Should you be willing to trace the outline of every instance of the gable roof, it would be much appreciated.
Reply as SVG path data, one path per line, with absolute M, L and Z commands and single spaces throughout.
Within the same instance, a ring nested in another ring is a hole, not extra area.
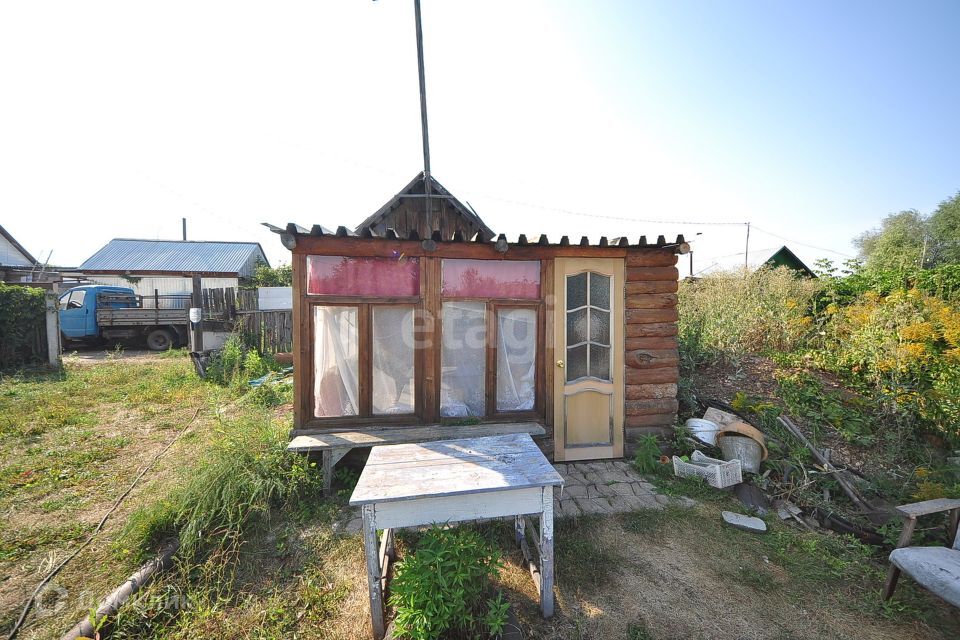
M 807 277 L 816 278 L 816 274 L 785 245 L 784 245 L 762 264 L 767 265 L 775 268 L 784 266 L 799 272 Z
M 114 239 L 80 265 L 79 270 L 90 273 L 209 273 L 237 275 L 241 277 L 252 276 L 257 261 L 269 264 L 258 242 L 181 241 L 126 239 Z
M 27 266 L 32 267 L 37 264 L 37 260 L 8 232 L 0 225 L 0 236 L 7 241 L 1 244 L 9 244 L 9 248 L 13 250 L 0 251 L 0 265 L 5 266 L 15 266 L 20 267 Z M 16 260 L 15 252 L 20 254 L 23 260 Z
M 397 194 L 379 209 L 356 227 L 355 232 L 359 233 L 365 229 L 370 229 L 374 234 L 381 235 L 389 228 L 394 229 L 399 236 L 406 237 L 414 229 L 420 237 L 427 238 L 432 237 L 434 231 L 439 231 L 443 239 L 451 239 L 458 230 L 467 239 L 471 239 L 479 233 L 487 241 L 496 235 L 476 213 L 462 203 L 455 197 L 432 176 L 429 177 L 431 199 L 440 203 L 438 207 L 433 204 L 434 215 L 433 219 L 428 219 L 425 208 L 425 184 L 424 173 L 420 172 Z

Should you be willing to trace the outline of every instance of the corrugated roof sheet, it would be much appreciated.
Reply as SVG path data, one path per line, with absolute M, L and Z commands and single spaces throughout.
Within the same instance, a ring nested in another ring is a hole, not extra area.
M 258 242 L 179 241 L 124 239 L 114 239 L 89 258 L 78 269 L 82 271 L 162 272 L 178 272 L 235 273 L 244 277 L 251 276 L 258 260 L 267 263 L 267 259 Z
M 587 236 L 583 236 L 578 240 L 572 240 L 564 234 L 557 243 L 551 243 L 546 234 L 541 234 L 536 240 L 530 240 L 526 234 L 519 234 L 515 240 L 509 240 L 505 234 L 500 234 L 494 239 L 486 239 L 480 233 L 471 238 L 466 238 L 458 231 L 449 238 L 444 238 L 437 230 L 429 239 L 436 243 L 444 242 L 489 244 L 500 242 L 515 246 L 537 245 L 542 246 L 560 246 L 629 247 L 674 248 L 686 243 L 683 234 L 677 235 L 675 240 L 667 240 L 664 235 L 659 235 L 655 241 L 649 241 L 645 235 L 632 242 L 627 236 L 620 236 L 609 239 L 605 236 L 599 237 L 595 243 Z M 371 227 L 361 228 L 357 234 L 340 225 L 335 231 L 315 224 L 310 230 L 294 223 L 288 223 L 285 228 L 266 223 L 261 223 L 274 233 L 307 236 L 358 237 L 364 239 L 409 240 L 422 240 L 416 230 L 411 230 L 406 237 L 401 237 L 390 227 L 382 233 Z

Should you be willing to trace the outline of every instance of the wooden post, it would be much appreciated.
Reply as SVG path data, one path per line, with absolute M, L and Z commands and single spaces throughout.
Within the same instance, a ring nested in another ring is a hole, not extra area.
M 554 555 L 553 551 L 554 543 L 553 520 L 553 486 L 543 487 L 543 503 L 540 521 L 539 541 L 540 569 L 541 578 L 540 585 L 540 595 L 542 615 L 545 618 L 551 618 L 554 612 L 554 596 L 553 592 L 554 574 Z
M 364 545 L 367 568 L 372 630 L 374 640 L 382 640 L 385 634 L 383 595 L 381 584 L 381 571 L 375 514 L 375 505 L 366 503 L 362 508 L 362 512 Z
M 59 322 L 59 302 L 55 294 L 48 292 L 45 296 L 45 324 L 46 334 L 47 356 L 48 364 L 52 367 L 58 368 L 60 366 L 61 344 L 61 336 Z
M 515 517 L 515 536 L 516 542 L 518 546 L 522 545 L 524 540 L 525 530 L 525 520 L 524 516 L 519 515 Z
M 882 594 L 882 599 L 885 601 L 891 597 L 896 587 L 900 573 L 900 569 L 891 563 Z M 909 517 L 904 520 L 903 529 L 897 544 L 897 548 L 909 546 L 915 526 L 917 522 L 917 517 Z
M 201 321 L 196 323 L 191 323 L 191 352 L 197 352 L 203 351 L 203 323 L 201 317 Z M 202 280 L 200 275 L 192 275 L 192 285 L 191 308 L 203 308 L 203 301 Z
M 323 493 L 325 497 L 329 497 L 332 492 L 333 460 L 333 454 L 332 450 L 328 449 L 322 452 Z

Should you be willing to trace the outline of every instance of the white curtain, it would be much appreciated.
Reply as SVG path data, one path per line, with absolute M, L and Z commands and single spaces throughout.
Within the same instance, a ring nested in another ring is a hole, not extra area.
M 485 304 L 476 302 L 444 302 L 442 311 L 441 388 L 441 415 L 445 417 L 485 416 L 485 367 L 486 359 Z
M 317 306 L 314 313 L 315 334 L 314 339 L 315 363 L 314 414 L 318 417 L 329 417 L 357 415 L 359 411 L 358 392 L 358 328 L 356 307 Z
M 534 409 L 537 335 L 537 310 L 526 308 L 516 309 L 502 309 L 498 311 L 497 368 L 497 411 L 522 411 Z
M 412 306 L 374 306 L 372 310 L 373 317 L 372 356 L 372 409 L 374 414 L 410 414 L 414 412 L 415 394 L 414 338 L 414 312 Z

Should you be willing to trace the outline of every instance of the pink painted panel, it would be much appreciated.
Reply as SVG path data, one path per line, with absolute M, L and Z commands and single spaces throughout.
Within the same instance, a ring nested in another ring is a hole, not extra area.
M 540 261 L 444 259 L 443 264 L 443 275 L 442 294 L 446 296 L 455 296 L 487 298 L 536 299 L 540 298 Z
M 419 296 L 419 264 L 417 258 L 355 258 L 336 256 L 307 256 L 307 294 L 318 295 L 369 296 L 376 297 Z

